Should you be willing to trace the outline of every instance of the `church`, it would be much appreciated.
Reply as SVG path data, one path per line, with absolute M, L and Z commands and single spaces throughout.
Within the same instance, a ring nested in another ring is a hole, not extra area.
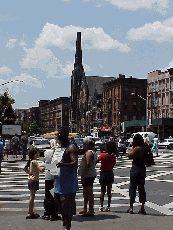
M 76 49 L 74 68 L 72 72 L 71 81 L 71 96 L 70 101 L 71 105 L 70 120 L 71 132 L 78 133 L 85 135 L 89 134 L 94 127 L 101 128 L 103 125 L 103 113 L 102 109 L 103 95 L 103 83 L 105 83 L 113 80 L 116 78 L 111 77 L 89 76 L 85 76 L 84 67 L 83 69 L 82 60 L 81 37 L 81 32 L 77 32 Z

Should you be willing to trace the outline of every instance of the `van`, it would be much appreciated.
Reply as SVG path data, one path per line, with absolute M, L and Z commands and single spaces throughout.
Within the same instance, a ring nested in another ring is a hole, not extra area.
M 149 138 L 149 146 L 152 146 L 154 141 L 154 139 L 157 134 L 156 134 L 152 132 L 139 132 L 137 133 L 133 133 L 131 138 L 128 140 L 129 146 L 132 146 L 133 138 L 136 134 L 140 134 L 143 138 L 144 139 L 145 134 L 147 134 Z

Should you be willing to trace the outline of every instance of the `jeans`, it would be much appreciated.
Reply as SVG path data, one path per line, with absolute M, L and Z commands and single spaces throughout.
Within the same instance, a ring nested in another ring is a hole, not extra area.
M 50 192 L 50 191 L 53 187 L 54 189 L 53 180 L 45 180 L 45 192 L 44 207 L 45 211 L 47 215 L 51 215 L 55 214 L 55 211 L 54 198 Z
M 146 169 L 147 168 L 139 167 L 132 167 L 130 171 L 130 187 L 129 189 L 130 203 L 135 203 L 136 191 L 138 186 L 139 198 L 140 203 L 145 203 L 146 201 L 146 194 L 144 184 L 145 186 Z

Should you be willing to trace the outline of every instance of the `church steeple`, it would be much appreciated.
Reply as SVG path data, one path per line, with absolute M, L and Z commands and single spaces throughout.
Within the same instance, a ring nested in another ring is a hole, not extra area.
M 82 63 L 82 57 L 81 40 L 81 32 L 77 32 L 76 48 L 75 61 L 74 66 L 74 70 L 72 71 L 71 82 L 71 120 L 73 120 L 76 124 L 78 127 L 77 122 L 79 114 L 79 101 L 80 89 L 82 80 L 85 75 Z
M 74 67 L 81 66 L 82 66 L 82 57 L 81 42 L 81 32 L 77 32 L 76 48 L 75 61 Z

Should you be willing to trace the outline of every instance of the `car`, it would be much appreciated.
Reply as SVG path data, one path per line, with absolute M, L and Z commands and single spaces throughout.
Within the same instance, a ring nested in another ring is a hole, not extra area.
M 78 154 L 80 155 L 84 154 L 83 143 L 83 138 L 74 138 L 75 143 L 73 144 L 76 144 L 78 148 Z
M 173 139 L 164 139 L 163 142 L 159 142 L 159 148 L 173 149 Z
M 99 138 L 94 138 L 95 142 L 95 146 L 96 150 L 100 150 L 102 145 L 103 145 L 103 143 L 101 139 Z
M 44 157 L 44 153 L 47 149 L 51 149 L 50 148 L 49 140 L 47 139 L 42 139 L 44 138 L 40 139 L 34 139 L 32 145 L 38 149 L 40 153 L 41 158 L 42 157 Z

